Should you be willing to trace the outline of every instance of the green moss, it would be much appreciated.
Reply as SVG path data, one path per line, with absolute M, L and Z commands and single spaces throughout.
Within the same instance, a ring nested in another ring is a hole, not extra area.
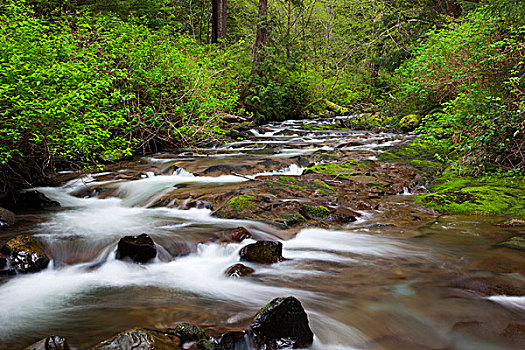
M 384 160 L 400 160 L 401 158 L 401 157 L 393 153 L 389 152 L 383 152 L 379 154 L 378 153 L 378 158 Z
M 337 164 L 331 163 L 323 163 L 307 168 L 304 172 L 304 174 L 315 173 L 326 175 L 341 176 L 345 177 L 359 173 L 355 169 L 347 168 L 341 166 Z
M 512 176 L 508 177 L 499 175 L 490 175 L 478 177 L 471 177 L 459 176 L 455 171 L 448 169 L 441 177 L 436 180 L 432 189 L 434 193 L 417 195 L 416 200 L 420 203 L 430 206 L 443 213 L 456 214 L 506 215 L 522 217 L 525 213 L 525 182 L 523 177 Z
M 285 215 L 283 215 L 284 223 L 286 226 L 291 227 L 304 223 L 307 221 L 305 217 L 298 212 L 294 211 L 289 214 Z
M 313 206 L 304 205 L 303 207 L 305 211 L 313 217 L 316 217 L 323 218 L 327 216 L 331 213 L 329 209 L 323 206 L 317 206 L 313 207 Z
M 226 205 L 227 206 L 232 210 L 237 211 L 244 210 L 242 209 L 248 208 L 252 209 L 255 208 L 255 202 L 253 202 L 257 199 L 253 196 L 249 195 L 243 195 L 235 197 L 234 197 L 230 199 Z
M 410 163 L 417 166 L 435 169 L 441 168 L 442 166 L 442 164 L 438 162 L 431 161 L 425 160 L 415 159 L 410 162 Z
M 512 248 L 513 249 L 525 250 L 525 236 L 517 236 L 509 239 L 503 242 L 497 244 L 496 246 Z
M 347 162 L 342 165 L 349 168 L 362 167 L 367 168 L 371 168 L 373 163 L 373 161 L 365 160 L 351 160 Z
M 421 120 L 421 116 L 420 116 L 416 114 L 411 114 L 402 118 L 399 122 L 399 127 L 404 130 L 407 131 L 411 131 L 413 130 L 420 124 Z

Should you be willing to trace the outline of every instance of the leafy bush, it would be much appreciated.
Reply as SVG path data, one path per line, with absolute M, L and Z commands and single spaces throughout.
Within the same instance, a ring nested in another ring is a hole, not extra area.
M 198 45 L 187 37 L 174 33 L 167 28 L 152 30 L 143 25 L 107 15 L 74 15 L 51 21 L 35 17 L 32 9 L 22 1 L 8 0 L 0 9 L 0 164 L 7 166 L 9 162 L 21 162 L 25 159 L 33 159 L 43 167 L 50 167 L 60 162 L 87 164 L 117 159 L 138 150 L 151 151 L 163 144 L 197 143 L 204 134 L 208 138 L 221 132 L 218 122 L 223 112 L 234 111 L 238 100 L 237 83 L 238 68 L 237 47 L 233 44 L 230 50 L 222 51 L 212 46 Z
M 471 13 L 463 20 L 451 23 L 442 30 L 434 29 L 428 33 L 426 40 L 415 52 L 415 56 L 398 70 L 402 77 L 402 89 L 399 99 L 407 102 L 403 107 L 406 112 L 422 112 L 428 114 L 419 130 L 424 134 L 423 138 L 447 149 L 449 159 L 459 159 L 465 163 L 473 165 L 480 170 L 491 163 L 510 168 L 525 168 L 525 112 L 524 108 L 525 60 L 525 27 L 506 25 L 504 14 L 497 16 L 489 7 L 483 7 Z

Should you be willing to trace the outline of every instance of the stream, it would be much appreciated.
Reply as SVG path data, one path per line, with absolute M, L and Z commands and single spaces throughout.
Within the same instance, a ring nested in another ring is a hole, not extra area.
M 18 349 L 51 334 L 63 335 L 75 349 L 85 349 L 125 329 L 140 327 L 160 329 L 170 327 L 179 322 L 189 322 L 214 330 L 247 328 L 259 308 L 276 297 L 294 295 L 304 305 L 315 337 L 312 349 L 518 349 L 525 348 L 525 298 L 518 296 L 485 296 L 469 289 L 450 286 L 457 279 L 499 277 L 525 284 L 525 253 L 505 248 L 493 248 L 494 244 L 520 232 L 521 228 L 501 226 L 503 218 L 484 216 L 439 216 L 428 211 L 418 222 L 406 220 L 407 213 L 415 208 L 413 191 L 424 190 L 422 183 L 401 185 L 398 192 L 375 199 L 381 206 L 357 209 L 357 220 L 338 225 L 286 227 L 245 218 L 221 218 L 212 214 L 231 192 L 245 186 L 281 176 L 300 177 L 309 165 L 338 160 L 342 157 L 377 164 L 387 171 L 397 171 L 397 167 L 377 156 L 393 147 L 407 143 L 416 136 L 395 133 L 314 128 L 325 125 L 340 126 L 344 118 L 320 120 L 300 120 L 270 124 L 250 130 L 237 141 L 211 148 L 185 149 L 144 157 L 105 172 L 82 175 L 63 173 L 63 186 L 39 188 L 46 196 L 61 203 L 61 207 L 17 213 L 18 224 L 0 231 L 0 244 L 20 232 L 34 234 L 53 260 L 45 270 L 0 281 L 0 349 Z M 239 249 L 258 239 L 282 241 L 285 261 L 270 265 L 245 263 L 256 270 L 253 275 L 240 278 L 226 277 L 224 271 L 239 261 Z M 158 254 L 154 261 L 146 264 L 135 264 L 115 258 L 116 245 L 121 237 L 147 233 L 156 242 Z M 254 237 L 238 243 L 221 244 L 216 240 L 230 230 L 241 226 L 249 230 Z M 169 251 L 173 244 L 182 242 L 192 248 L 189 255 L 174 258 Z M 381 208 L 403 208 L 396 216 Z

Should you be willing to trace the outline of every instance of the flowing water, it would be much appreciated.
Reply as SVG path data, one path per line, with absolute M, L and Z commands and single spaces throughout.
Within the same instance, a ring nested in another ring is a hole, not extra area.
M 377 211 L 366 211 L 357 221 L 337 230 L 306 228 L 294 235 L 261 222 L 215 218 L 207 208 L 148 207 L 159 197 L 175 188 L 190 193 L 219 192 L 263 175 L 279 174 L 300 175 L 303 171 L 301 159 L 323 152 L 344 152 L 358 159 L 377 160 L 377 154 L 395 145 L 407 142 L 412 136 L 395 134 L 349 131 L 305 130 L 310 121 L 289 121 L 252 130 L 250 138 L 210 149 L 182 150 L 169 154 L 158 154 L 139 160 L 137 167 L 156 167 L 157 173 L 147 171 L 132 180 L 115 179 L 115 174 L 125 173 L 127 168 L 108 173 L 85 175 L 56 188 L 40 188 L 48 197 L 61 203 L 61 209 L 20 213 L 18 226 L 0 232 L 2 242 L 19 232 L 28 232 L 39 238 L 52 258 L 51 266 L 39 273 L 17 276 L 0 283 L 0 348 L 15 349 L 52 334 L 64 335 L 75 348 L 84 349 L 124 329 L 135 327 L 166 328 L 185 320 L 214 330 L 248 327 L 257 310 L 275 297 L 292 295 L 300 299 L 306 309 L 315 338 L 313 349 L 518 349 L 524 347 L 525 297 L 485 296 L 448 286 L 451 281 L 457 278 L 499 275 L 524 283 L 525 263 L 523 252 L 492 248 L 493 244 L 517 233 L 519 229 L 495 225 L 502 219 L 491 217 L 440 217 L 427 225 L 394 227 L 380 225 Z M 239 249 L 255 240 L 232 244 L 217 244 L 212 239 L 237 226 L 244 226 L 258 239 L 278 239 L 283 241 L 285 262 L 267 266 L 246 263 L 257 271 L 254 275 L 244 278 L 225 277 L 224 270 L 239 261 Z M 139 265 L 115 259 L 116 244 L 122 236 L 148 233 L 157 244 L 159 253 L 154 262 Z M 209 176 L 202 174 L 202 170 L 214 165 L 243 165 L 266 159 L 280 161 L 285 165 L 279 170 Z M 197 246 L 190 255 L 173 259 L 164 249 L 174 242 L 186 242 Z M 96 185 L 106 185 L 114 190 L 107 196 L 74 196 Z M 394 198 L 401 205 L 409 205 L 414 198 L 406 192 Z

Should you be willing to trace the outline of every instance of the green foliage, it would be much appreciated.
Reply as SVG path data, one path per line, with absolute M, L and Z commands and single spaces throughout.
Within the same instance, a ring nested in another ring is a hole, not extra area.
M 525 35 L 524 28 L 515 24 L 509 26 L 504 14 L 495 15 L 493 7 L 480 7 L 458 22 L 452 22 L 443 29 L 435 29 L 428 32 L 426 39 L 415 52 L 414 57 L 399 69 L 402 79 L 402 89 L 398 99 L 404 101 L 403 110 L 427 113 L 419 130 L 423 135 L 423 139 L 445 150 L 445 156 L 452 160 L 458 159 L 481 170 L 494 163 L 509 168 L 525 168 L 525 134 L 524 115 L 525 99 L 523 94 L 525 81 Z M 525 9 L 521 6 L 522 15 Z
M 50 21 L 33 16 L 34 12 L 21 1 L 10 0 L 0 10 L 0 163 L 5 164 L 14 157 L 31 157 L 49 166 L 54 162 L 90 163 L 117 159 L 132 153 L 134 149 L 153 150 L 161 143 L 198 142 L 220 133 L 217 121 L 223 112 L 234 112 L 238 96 L 235 77 L 239 61 L 236 57 L 236 46 L 232 46 L 230 51 L 218 51 L 213 47 L 198 45 L 187 37 L 175 34 L 167 28 L 154 31 L 143 25 L 107 15 L 78 15 Z

